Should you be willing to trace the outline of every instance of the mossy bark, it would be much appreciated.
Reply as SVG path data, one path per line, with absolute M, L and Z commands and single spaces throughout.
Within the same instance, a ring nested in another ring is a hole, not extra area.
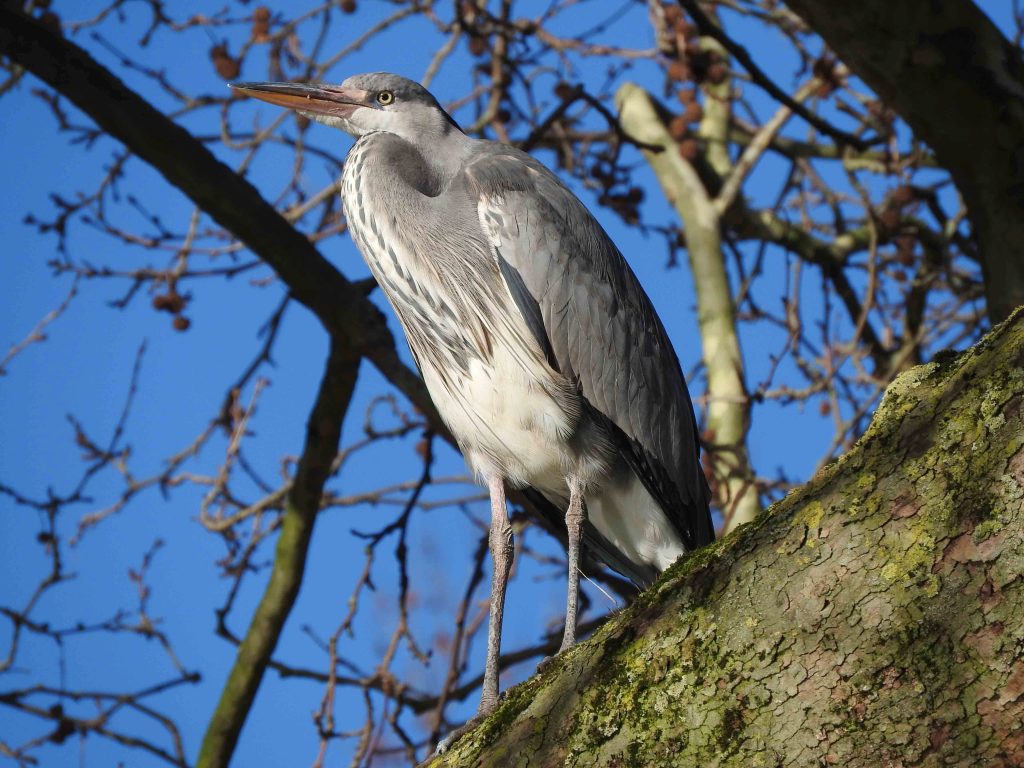
M 1024 311 L 1020 310 L 973 349 L 911 370 L 892 383 L 866 435 L 850 452 L 750 524 L 672 567 L 652 589 L 588 640 L 555 660 L 545 672 L 510 690 L 500 709 L 463 738 L 434 766 L 823 766 L 1018 766 L 1024 764 Z

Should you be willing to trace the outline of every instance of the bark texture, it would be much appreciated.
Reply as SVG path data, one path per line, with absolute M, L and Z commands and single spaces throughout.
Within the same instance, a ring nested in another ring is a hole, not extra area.
M 670 569 L 657 584 L 588 641 L 557 658 L 544 673 L 509 691 L 502 706 L 433 765 L 437 766 L 865 766 L 1018 766 L 1024 764 L 1024 313 L 1018 312 L 970 351 L 909 370 L 891 385 L 869 430 L 855 448 L 755 521 Z
M 786 4 L 802 17 L 856 73 L 908 122 L 914 132 L 933 148 L 941 166 L 948 168 L 966 203 L 976 233 L 985 281 L 989 315 L 996 322 L 1024 303 L 1024 67 L 1022 54 L 971 0 L 917 0 L 910 2 L 867 0 L 843 4 L 840 13 L 834 0 L 786 0 Z

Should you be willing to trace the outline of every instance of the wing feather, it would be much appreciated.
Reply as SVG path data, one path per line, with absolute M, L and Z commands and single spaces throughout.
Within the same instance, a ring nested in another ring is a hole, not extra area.
M 607 418 L 619 433 L 620 451 L 661 506 L 689 550 L 714 539 L 708 506 L 709 492 L 699 461 L 699 443 L 693 409 L 677 357 L 650 302 L 624 258 L 584 205 L 545 167 L 518 149 L 490 146 L 463 169 L 471 204 L 476 201 L 479 221 L 493 247 L 509 291 L 554 368 L 576 383 L 590 406 Z

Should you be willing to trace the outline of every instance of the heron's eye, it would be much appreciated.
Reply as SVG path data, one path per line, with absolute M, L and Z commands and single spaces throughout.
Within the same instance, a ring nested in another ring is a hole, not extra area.
M 385 106 L 391 104 L 394 100 L 394 96 L 393 92 L 386 90 L 379 92 L 376 97 L 377 102 L 381 105 Z

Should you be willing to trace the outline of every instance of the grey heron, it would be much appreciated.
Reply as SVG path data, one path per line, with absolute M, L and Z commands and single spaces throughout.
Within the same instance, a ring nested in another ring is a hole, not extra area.
M 350 233 L 398 317 L 430 395 L 476 476 L 488 489 L 491 505 L 490 550 L 493 561 L 487 655 L 479 714 L 489 713 L 497 704 L 501 625 L 513 543 L 505 496 L 507 486 L 522 488 L 543 508 L 563 510 L 568 542 L 568 590 L 565 626 L 560 651 L 575 643 L 581 540 L 598 558 L 643 587 L 684 553 L 714 540 L 708 487 L 700 465 L 697 424 L 680 365 L 663 326 L 625 259 L 583 203 L 544 165 L 516 148 L 467 136 L 427 90 L 411 80 L 387 72 L 353 76 L 339 86 L 289 83 L 238 83 L 236 91 L 290 109 L 357 137 L 343 170 L 342 196 Z

